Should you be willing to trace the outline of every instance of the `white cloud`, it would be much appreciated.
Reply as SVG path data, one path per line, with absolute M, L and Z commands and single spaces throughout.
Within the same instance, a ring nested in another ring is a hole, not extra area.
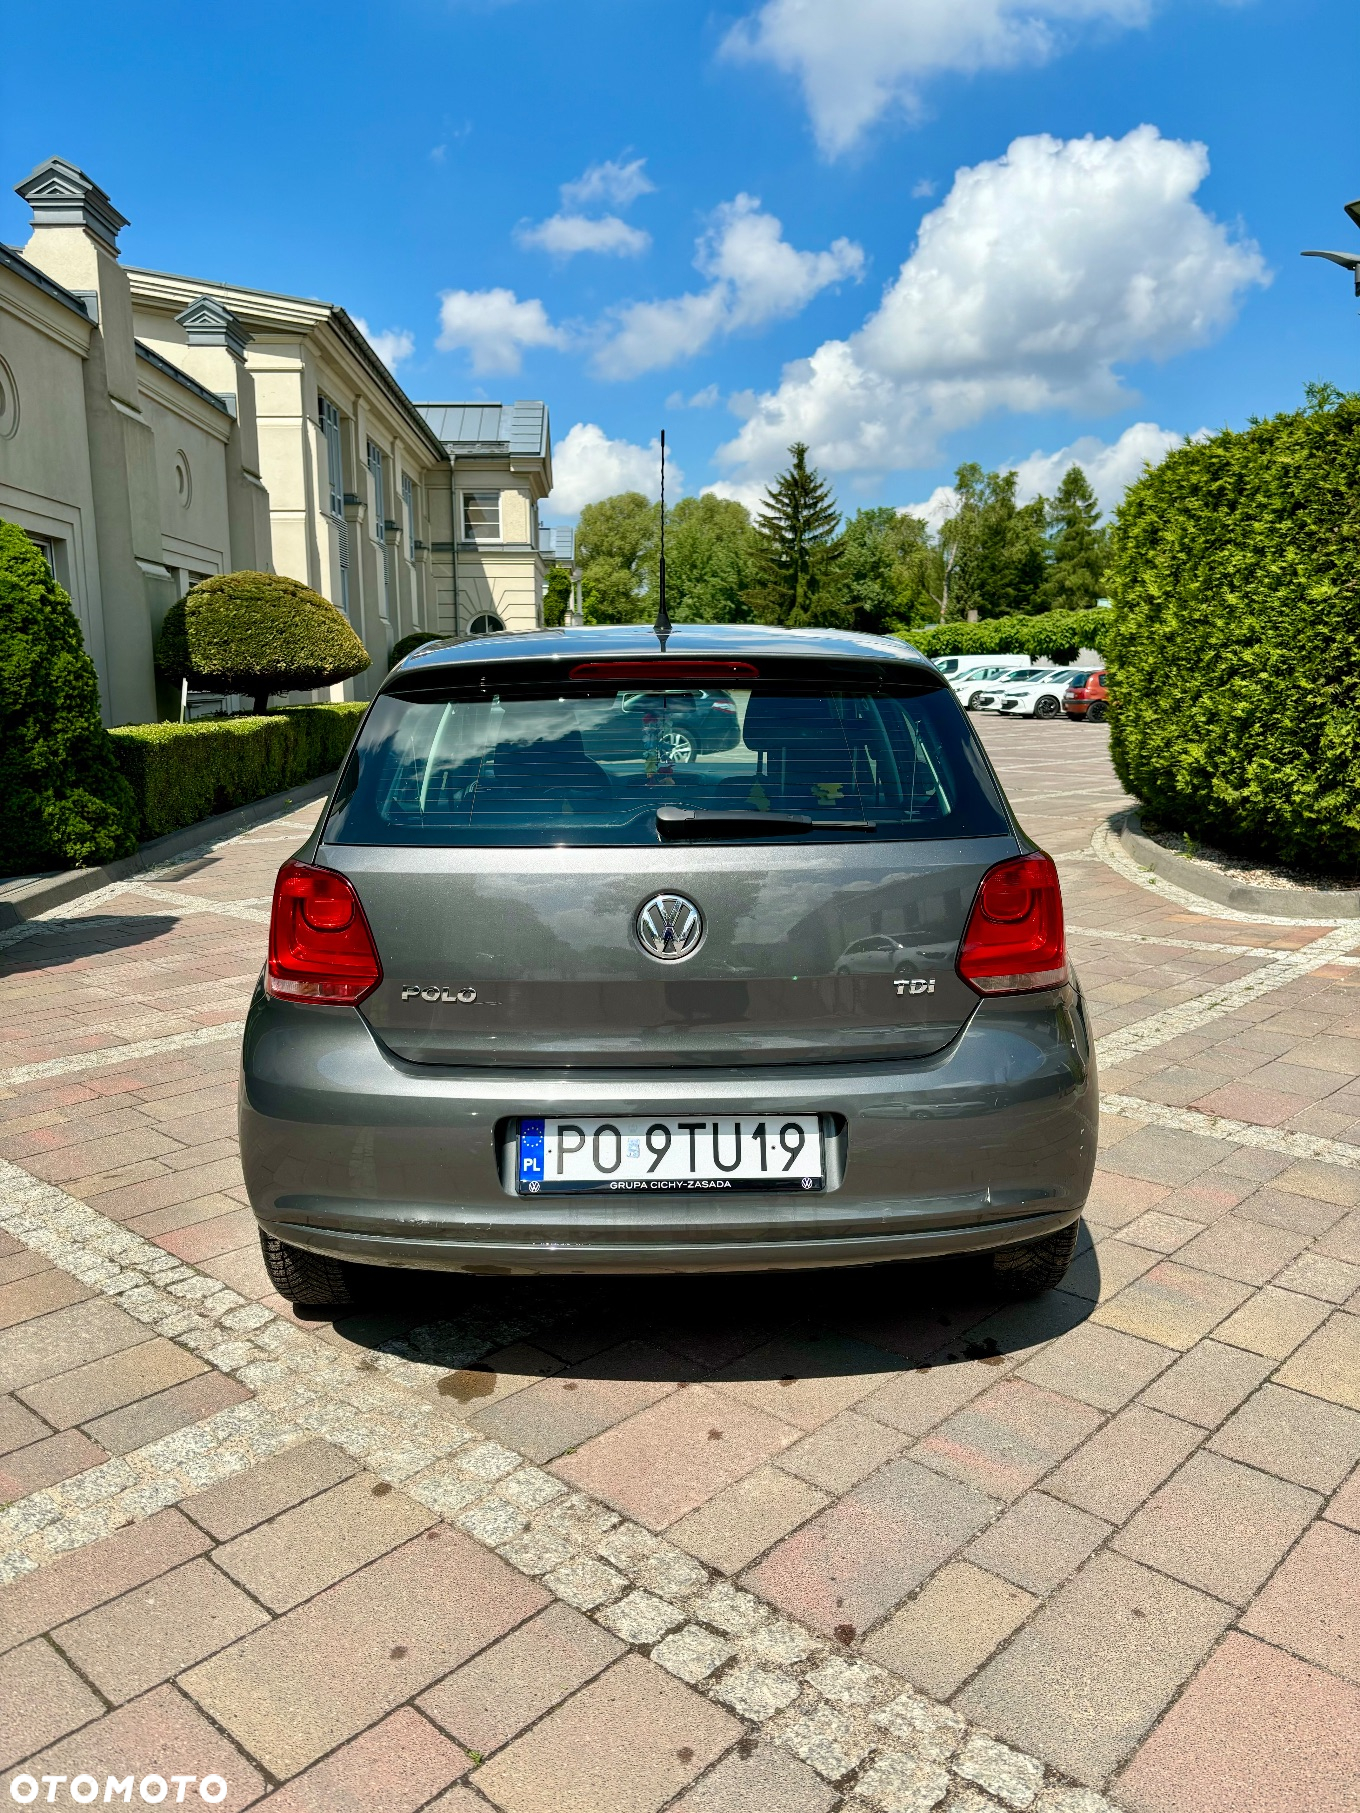
M 703 409 L 715 406 L 721 399 L 721 394 L 717 383 L 711 383 L 687 398 L 679 391 L 673 392 L 666 400 L 665 407 L 669 410 L 675 409 L 696 408 Z
M 745 424 L 718 456 L 740 479 L 764 476 L 781 466 L 792 441 L 806 441 L 818 463 L 837 471 L 879 471 L 933 462 L 939 437 L 996 411 L 1107 410 L 1129 401 L 1116 367 L 1137 358 L 1163 359 L 1211 340 L 1230 324 L 1243 289 L 1270 280 L 1260 250 L 1250 241 L 1236 240 L 1193 201 L 1209 167 L 1204 146 L 1165 139 L 1147 125 L 1119 140 L 1086 138 L 1064 142 L 1045 135 L 1016 139 L 1002 158 L 958 171 L 948 196 L 921 223 L 917 243 L 873 315 L 849 339 L 824 342 L 811 356 L 786 366 L 777 391 L 733 401 Z
M 480 291 L 453 290 L 441 292 L 439 348 L 445 350 L 466 349 L 475 374 L 507 373 L 519 372 L 524 348 L 547 347 L 561 348 L 568 344 L 568 334 L 552 323 L 539 299 L 518 300 L 514 292 L 503 287 Z
M 1075 463 L 1083 468 L 1104 513 L 1114 511 L 1127 489 L 1141 474 L 1145 465 L 1155 465 L 1186 438 L 1182 435 L 1150 422 L 1133 423 L 1111 444 L 1092 436 L 1081 437 L 1056 453 L 1035 452 L 1013 464 L 1017 475 L 1017 494 L 1022 503 L 1040 494 L 1052 496 L 1068 468 Z
M 762 482 L 752 481 L 720 481 L 703 488 L 703 495 L 712 495 L 743 504 L 754 519 L 758 516 L 764 502 L 766 487 Z
M 921 178 L 912 187 L 910 192 L 912 199 L 928 199 L 934 195 L 938 185 L 933 179 Z
M 959 494 L 953 485 L 942 485 L 935 488 L 927 500 L 905 506 L 900 513 L 913 515 L 924 521 L 932 531 L 938 532 L 944 521 L 956 512 L 959 502 Z
M 821 290 L 846 278 L 860 279 L 865 265 L 861 246 L 840 237 L 825 252 L 800 252 L 784 241 L 781 221 L 761 210 L 759 198 L 742 193 L 715 210 L 697 244 L 695 266 L 712 281 L 706 290 L 659 301 L 628 304 L 614 311 L 613 330 L 596 352 L 596 372 L 608 378 L 628 378 L 695 355 L 720 335 L 796 314 Z
M 563 515 L 575 515 L 586 505 L 623 491 L 636 490 L 653 499 L 659 495 L 660 447 L 658 439 L 645 447 L 620 439 L 611 439 L 594 423 L 576 423 L 553 449 L 554 487 L 544 508 Z M 668 448 L 666 462 L 668 493 L 679 496 L 685 481 Z
M 515 238 L 522 248 L 544 250 L 556 257 L 567 258 L 583 252 L 636 257 L 651 247 L 651 235 L 611 213 L 592 217 L 581 210 L 601 206 L 624 208 L 656 187 L 645 175 L 643 158 L 626 163 L 609 161 L 590 166 L 580 178 L 561 185 L 562 210 L 534 226 L 524 222 L 516 229 Z
M 394 371 L 399 363 L 410 356 L 414 350 L 415 342 L 411 332 L 404 329 L 390 329 L 374 333 L 362 317 L 355 316 L 353 322 L 384 364 Z
M 581 177 L 561 186 L 563 205 L 571 211 L 600 205 L 624 208 L 644 194 L 654 192 L 655 186 L 645 174 L 645 159 L 639 158 L 625 164 L 619 161 L 607 161 L 588 167 Z
M 1109 515 L 1116 509 L 1127 489 L 1142 473 L 1145 466 L 1154 466 L 1187 437 L 1149 422 L 1132 423 L 1115 441 L 1107 443 L 1094 436 L 1083 436 L 1053 454 L 1037 451 L 1000 469 L 1017 473 L 1017 500 L 1023 504 L 1040 495 L 1052 498 L 1067 470 L 1075 463 L 1083 469 L 1095 493 L 1102 513 Z M 952 485 L 937 486 L 926 501 L 905 506 L 905 513 L 920 517 L 934 530 L 958 508 L 958 493 Z M 1200 429 L 1192 439 L 1201 438 L 1206 431 Z
M 756 12 L 733 28 L 724 43 L 725 54 L 739 60 L 768 62 L 800 83 L 820 147 L 830 156 L 847 150 L 874 121 L 892 107 L 918 117 L 923 86 L 936 75 L 1040 64 L 1060 50 L 1072 27 L 1087 24 L 1137 26 L 1148 18 L 1152 0 L 841 0 L 832 7 L 823 0 L 765 0 Z
M 584 252 L 630 256 L 641 255 L 651 244 L 650 234 L 612 215 L 595 218 L 579 215 L 558 213 L 535 225 L 523 225 L 516 229 L 515 238 L 522 248 L 544 250 L 557 257 L 566 258 Z

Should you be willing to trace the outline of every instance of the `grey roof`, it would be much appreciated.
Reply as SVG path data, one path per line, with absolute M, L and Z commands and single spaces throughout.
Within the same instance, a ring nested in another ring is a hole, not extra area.
M 89 323 L 93 319 L 83 300 L 30 263 L 16 249 L 0 243 L 0 264 L 37 288 L 41 289 Z
M 525 456 L 546 457 L 548 445 L 548 411 L 545 402 L 520 400 L 509 406 L 498 403 L 425 403 L 415 405 L 438 439 L 449 449 L 460 452 L 483 451 Z
M 139 340 L 134 340 L 136 356 L 222 413 L 230 417 L 234 412 L 220 395 L 209 390 L 154 349 Z

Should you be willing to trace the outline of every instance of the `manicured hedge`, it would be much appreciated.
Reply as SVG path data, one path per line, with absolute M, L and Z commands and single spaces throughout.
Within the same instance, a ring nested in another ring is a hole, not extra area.
M 1108 607 L 1083 611 L 1054 611 L 984 620 L 976 623 L 958 622 L 898 632 L 901 636 L 931 658 L 950 655 L 1024 654 L 1033 659 L 1044 657 L 1060 662 L 1071 662 L 1083 647 L 1104 653 L 1114 614 Z
M 240 570 L 199 581 L 166 614 L 156 646 L 156 668 L 166 678 L 206 690 L 251 696 L 257 714 L 266 712 L 270 695 L 336 684 L 367 669 L 371 658 L 341 611 L 319 593 L 286 575 Z
M 187 723 L 159 723 L 119 727 L 109 732 L 119 767 L 134 792 L 140 816 L 139 836 L 144 839 L 162 835 L 212 815 L 300 784 L 340 767 L 365 708 L 356 702 L 292 707 L 268 715 Z
M 1360 396 L 1312 386 L 1309 407 L 1176 449 L 1131 488 L 1117 515 L 1107 579 L 1117 604 L 1109 647 L 1113 757 L 1121 779 L 1164 824 L 1246 853 L 1353 873 L 1360 868 Z

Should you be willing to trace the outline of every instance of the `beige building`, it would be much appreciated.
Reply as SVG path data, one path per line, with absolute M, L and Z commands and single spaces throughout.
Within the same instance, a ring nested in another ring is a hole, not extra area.
M 543 403 L 417 405 L 410 400 L 342 307 L 238 286 L 122 266 L 116 240 L 126 221 L 92 179 L 63 159 L 49 159 L 16 187 L 33 211 L 32 235 L 21 252 L 0 246 L 0 514 L 38 540 L 71 596 L 99 674 L 108 722 L 136 722 L 173 714 L 179 703 L 154 681 L 153 641 L 168 608 L 197 578 L 241 568 L 277 569 L 315 587 L 345 611 L 374 658 L 374 667 L 343 691 L 371 696 L 395 640 L 417 628 L 448 635 L 540 624 L 547 567 L 572 558 L 571 531 L 539 529 L 538 509 L 552 482 L 549 418 Z

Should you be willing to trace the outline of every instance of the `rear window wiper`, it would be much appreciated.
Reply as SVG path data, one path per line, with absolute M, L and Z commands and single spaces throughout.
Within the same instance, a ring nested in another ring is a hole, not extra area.
M 797 835 L 829 830 L 875 832 L 877 822 L 864 820 L 816 819 L 804 814 L 748 810 L 704 810 L 665 805 L 656 810 L 656 828 L 663 841 Z

